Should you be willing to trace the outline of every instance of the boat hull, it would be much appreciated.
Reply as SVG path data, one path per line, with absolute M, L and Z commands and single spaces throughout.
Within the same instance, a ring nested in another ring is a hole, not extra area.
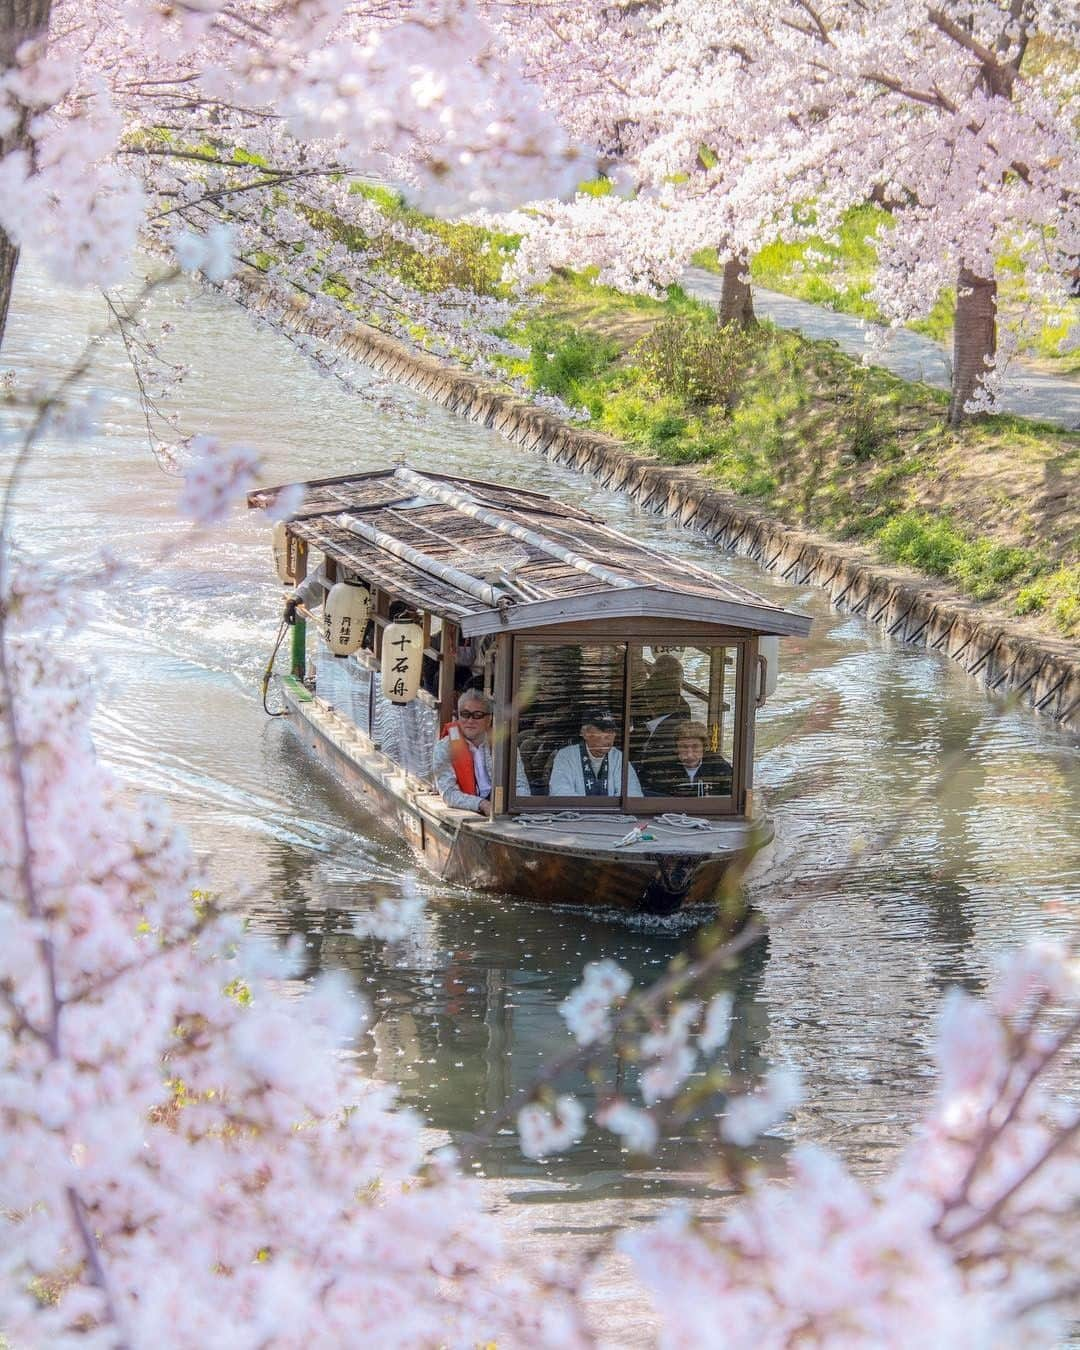
M 363 805 L 409 844 L 432 872 L 449 882 L 484 891 L 515 895 L 535 902 L 666 915 L 688 906 L 714 905 L 737 921 L 742 901 L 726 894 L 731 873 L 769 838 L 764 823 L 735 822 L 721 839 L 704 841 L 698 832 L 618 851 L 611 842 L 628 827 L 601 816 L 588 823 L 601 832 L 594 838 L 579 838 L 575 824 L 532 824 L 530 817 L 489 822 L 473 814 L 448 808 L 436 792 L 391 762 L 351 723 L 290 680 L 285 695 L 292 724 L 313 754 L 360 799 Z

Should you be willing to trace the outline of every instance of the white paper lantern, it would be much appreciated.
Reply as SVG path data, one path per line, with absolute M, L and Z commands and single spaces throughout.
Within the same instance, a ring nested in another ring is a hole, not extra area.
M 361 647 L 371 611 L 371 594 L 367 587 L 359 583 L 339 581 L 328 592 L 324 606 L 323 623 L 323 638 L 335 656 L 346 656 L 356 651 Z
M 417 694 L 420 684 L 423 655 L 423 628 L 417 623 L 391 623 L 384 629 L 382 641 L 382 663 L 381 670 L 383 695 L 393 704 L 402 705 L 411 702 Z
M 272 537 L 272 545 L 275 567 L 280 580 L 286 584 L 294 583 L 301 577 L 302 561 L 306 555 L 306 542 L 289 533 L 287 522 L 279 521 L 274 526 Z
M 758 640 L 758 652 L 765 662 L 765 676 L 764 687 L 762 695 L 763 699 L 771 696 L 776 691 L 779 669 L 779 638 L 775 636 L 761 636 Z

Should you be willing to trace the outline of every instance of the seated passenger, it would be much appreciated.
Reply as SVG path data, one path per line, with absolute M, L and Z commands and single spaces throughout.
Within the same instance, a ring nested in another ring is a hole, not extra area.
M 570 797 L 593 796 L 619 796 L 621 791 L 622 752 L 614 747 L 616 724 L 614 716 L 608 710 L 596 709 L 583 714 L 580 739 L 558 751 L 553 760 L 549 786 L 549 795 Z M 641 788 L 632 763 L 628 770 L 628 795 L 642 796 Z
M 490 739 L 493 705 L 487 695 L 477 689 L 465 689 L 459 696 L 457 703 L 457 719 L 448 724 L 441 739 L 435 745 L 432 757 L 432 770 L 440 795 L 448 805 L 490 816 L 493 769 Z M 517 760 L 516 790 L 518 797 L 532 795 L 519 754 Z
M 704 723 L 692 721 L 682 721 L 674 727 L 674 756 L 667 765 L 657 769 L 650 781 L 650 791 L 657 795 L 678 796 L 727 796 L 732 792 L 732 766 L 719 754 L 708 750 L 709 732 Z
M 631 755 L 647 791 L 652 792 L 659 790 L 653 785 L 654 776 L 663 775 L 665 766 L 674 758 L 674 729 L 678 723 L 691 718 L 691 707 L 682 694 L 684 669 L 676 656 L 666 653 L 658 656 L 647 678 L 633 694 L 630 746 Z

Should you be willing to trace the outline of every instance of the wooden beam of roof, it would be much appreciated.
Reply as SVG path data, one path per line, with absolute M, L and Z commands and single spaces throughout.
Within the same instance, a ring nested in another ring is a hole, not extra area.
M 467 615 L 460 621 L 463 635 L 469 637 L 504 631 L 521 631 L 590 620 L 639 618 L 700 623 L 749 631 L 764 635 L 805 636 L 811 629 L 811 619 L 807 616 L 762 603 L 749 604 L 670 590 L 665 587 L 640 586 L 621 590 L 595 590 L 582 594 L 526 604 L 520 603 L 508 608 L 503 615 L 488 610 Z
M 382 551 L 399 558 L 413 567 L 460 591 L 482 604 L 491 608 L 508 603 L 508 598 L 499 594 L 493 586 L 451 565 L 434 558 L 419 549 L 405 543 L 364 521 L 342 513 L 335 522 L 339 527 L 357 535 Z
M 629 588 L 636 584 L 633 580 L 585 557 L 580 553 L 538 533 L 526 526 L 509 519 L 490 508 L 482 507 L 454 489 L 445 488 L 420 474 L 410 470 L 399 470 L 397 476 L 415 485 L 418 491 L 430 495 L 470 517 L 508 536 L 516 539 L 594 576 L 613 588 Z
M 477 600 L 386 552 L 369 546 L 365 541 L 325 519 L 298 522 L 291 527 L 297 535 L 365 581 L 418 608 L 457 622 L 464 615 L 477 607 Z

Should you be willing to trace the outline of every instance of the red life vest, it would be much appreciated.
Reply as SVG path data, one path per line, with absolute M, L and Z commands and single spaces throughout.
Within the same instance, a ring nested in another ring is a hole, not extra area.
M 457 721 L 452 721 L 444 727 L 442 735 L 449 738 L 450 761 L 455 773 L 458 785 L 462 792 L 472 796 L 478 796 L 474 763 L 470 747 L 462 732 L 460 725 Z

